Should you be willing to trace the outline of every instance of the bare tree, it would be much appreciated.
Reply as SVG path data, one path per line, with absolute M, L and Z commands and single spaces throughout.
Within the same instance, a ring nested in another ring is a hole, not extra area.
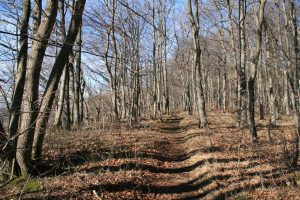
M 192 28 L 193 33 L 194 49 L 194 61 L 195 81 L 195 85 L 197 96 L 197 105 L 198 113 L 200 118 L 199 123 L 199 127 L 207 127 L 207 118 L 205 108 L 205 103 L 203 91 L 202 80 L 201 59 L 201 48 L 200 43 L 199 26 L 199 22 L 198 1 L 194 1 L 194 7 L 195 11 L 193 11 L 192 1 L 191 0 L 187 0 L 187 5 L 188 13 Z
M 74 42 L 80 30 L 80 26 L 82 22 L 82 15 L 85 4 L 85 0 L 78 0 L 75 4 L 69 28 L 68 33 L 60 51 L 56 59 L 50 74 L 44 94 L 41 103 L 39 115 L 36 123 L 36 127 L 34 135 L 33 149 L 32 154 L 34 159 L 40 159 L 42 152 L 42 147 L 47 124 L 50 114 L 53 103 L 60 79 L 62 75 L 64 68 L 68 61 L 69 56 L 72 50 Z
M 78 34 L 76 40 L 76 50 L 77 50 L 75 58 L 76 62 L 74 74 L 75 74 L 74 86 L 73 107 L 73 126 L 75 127 L 79 127 L 81 123 L 80 110 L 80 102 L 81 84 L 81 46 L 82 42 L 81 33 L 81 26 L 83 25 L 79 25 L 79 29 Z
M 12 139 L 13 143 L 12 148 L 15 148 L 17 140 L 16 135 L 18 131 L 20 115 L 21 115 L 21 109 L 22 101 L 24 90 L 26 71 L 27 67 L 28 47 L 28 32 L 29 22 L 31 10 L 31 5 L 30 0 L 25 0 L 27 1 L 23 1 L 23 11 L 21 24 L 20 37 L 19 41 L 20 43 L 20 48 L 18 53 L 17 68 L 17 72 L 16 76 L 15 87 L 13 93 L 11 106 L 10 111 L 10 119 L 8 131 L 9 135 L 8 137 Z M 15 149 L 10 149 L 13 153 L 9 159 L 11 163 L 14 158 Z
M 251 59 L 251 63 L 249 66 L 248 88 L 248 93 L 249 97 L 248 104 L 249 117 L 250 131 L 252 138 L 253 142 L 257 142 L 257 134 L 255 120 L 255 91 L 254 93 L 255 88 L 254 85 L 257 73 L 257 68 L 259 60 L 262 47 L 262 36 L 263 28 L 264 14 L 264 10 L 266 2 L 266 0 L 260 0 L 259 5 L 257 17 L 257 25 L 256 32 L 257 36 L 256 43 L 256 48 L 252 58 Z
M 247 98 L 247 94 L 246 89 L 247 91 L 246 72 L 246 43 L 245 28 L 246 8 L 246 0 L 239 0 L 239 28 L 238 26 L 239 34 L 239 55 L 240 61 L 238 67 L 239 82 L 238 85 L 238 113 L 237 111 L 238 118 L 238 122 L 237 123 L 238 127 L 242 127 L 245 123 L 247 119 L 247 110 L 246 112 L 247 104 L 246 105 Z
M 63 110 L 65 99 L 65 94 L 69 91 L 66 91 L 66 87 L 68 83 L 67 80 L 68 80 L 67 76 L 69 75 L 69 66 L 68 68 L 69 63 L 67 63 L 64 67 L 64 69 L 61 80 L 59 91 L 59 97 L 58 101 L 57 110 L 55 114 L 54 125 L 57 128 L 61 126 L 61 118 Z M 59 8 L 61 24 L 60 25 L 60 31 L 62 35 L 62 40 L 64 40 L 66 36 L 65 25 L 65 17 L 64 0 L 60 0 L 59 3 Z
M 293 140 L 293 146 L 292 159 L 290 165 L 291 167 L 296 168 L 297 166 L 299 155 L 299 145 L 300 123 L 300 107 L 299 103 L 300 101 L 299 97 L 300 93 L 300 61 L 299 63 L 300 57 L 299 47 L 298 36 L 298 24 L 296 12 L 295 4 L 294 0 L 289 0 L 291 14 L 290 12 L 290 19 L 287 15 L 285 19 L 289 19 L 290 24 L 292 28 L 293 47 L 294 53 L 294 73 L 292 73 L 291 66 L 289 66 L 288 73 L 288 77 L 289 85 L 292 91 L 291 92 L 291 98 L 292 106 L 294 114 L 294 118 L 296 127 L 296 132 L 292 132 Z M 285 5 L 283 6 L 287 6 L 287 2 L 285 1 L 284 0 Z
M 27 175 L 29 172 L 31 164 L 31 157 L 32 145 L 35 127 L 35 122 L 37 118 L 38 114 L 38 108 L 39 84 L 41 67 L 45 53 L 48 42 L 54 25 L 57 12 L 57 1 L 47 0 L 46 8 L 45 9 L 45 13 L 34 37 L 36 41 L 32 45 L 31 52 L 28 58 L 25 85 L 24 95 L 23 100 L 23 108 L 22 121 L 20 131 L 20 135 L 18 139 L 17 146 L 17 152 L 16 157 L 21 170 L 21 175 Z

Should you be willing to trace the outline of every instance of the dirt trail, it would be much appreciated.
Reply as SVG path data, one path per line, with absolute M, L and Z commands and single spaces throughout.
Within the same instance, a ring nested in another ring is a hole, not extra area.
M 291 184 L 292 180 L 287 176 L 290 172 L 281 165 L 277 155 L 271 155 L 272 160 L 268 159 L 268 154 L 264 150 L 271 150 L 267 147 L 265 149 L 249 144 L 249 139 L 242 130 L 238 130 L 234 128 L 234 119 L 230 116 L 222 115 L 210 116 L 213 122 L 211 129 L 203 130 L 195 129 L 195 126 L 180 126 L 181 119 L 177 116 L 165 118 L 159 126 L 158 131 L 165 135 L 161 138 L 157 137 L 155 143 L 154 147 L 158 149 L 159 154 L 172 158 L 163 160 L 165 166 L 169 166 L 156 171 L 159 173 L 164 174 L 164 178 L 159 179 L 156 186 L 149 186 L 149 192 L 161 194 L 173 194 L 170 197 L 177 199 L 224 199 L 241 192 L 257 188 L 277 187 L 281 185 Z M 238 134 L 233 137 L 232 133 Z
M 46 154 L 47 166 L 38 178 L 42 185 L 40 190 L 30 193 L 23 192 L 24 199 L 97 199 L 95 192 L 102 199 L 159 199 L 163 200 L 172 199 L 226 199 L 236 195 L 233 199 L 275 199 L 283 195 L 284 199 L 298 199 L 293 196 L 289 197 L 279 191 L 278 186 L 293 185 L 293 177 L 295 173 L 287 170 L 282 162 L 280 142 L 268 144 L 266 137 L 266 132 L 261 124 L 259 130 L 261 140 L 258 145 L 252 145 L 248 136 L 247 131 L 234 128 L 234 118 L 228 114 L 209 114 L 210 130 L 197 129 L 196 119 L 173 115 L 152 123 L 144 124 L 144 128 L 134 131 L 114 130 L 100 135 L 97 131 L 87 131 L 65 135 L 50 136 L 45 150 Z M 5 191 L 7 199 L 16 197 L 17 191 Z M 274 139 L 280 136 L 281 130 L 272 131 Z

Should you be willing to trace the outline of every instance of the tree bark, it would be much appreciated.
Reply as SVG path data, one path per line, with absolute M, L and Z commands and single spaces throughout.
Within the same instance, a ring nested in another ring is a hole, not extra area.
M 65 92 L 66 84 L 66 78 L 68 71 L 68 62 L 64 67 L 64 68 L 61 80 L 59 91 L 59 96 L 57 108 L 54 119 L 54 127 L 58 128 L 61 127 L 61 118 L 63 110 L 65 97 L 66 90 Z
M 194 53 L 194 60 L 195 80 L 195 85 L 197 96 L 197 108 L 199 116 L 199 127 L 205 128 L 208 124 L 207 123 L 207 118 L 205 108 L 205 102 L 204 98 L 202 80 L 201 59 L 201 49 L 200 45 L 199 26 L 199 20 L 198 5 L 198 1 L 195 1 L 194 4 L 195 9 L 195 13 L 193 12 L 191 0 L 187 0 L 188 12 L 189 17 L 192 27 L 193 33 Z
M 262 40 L 262 34 L 263 28 L 262 30 L 263 25 L 264 15 L 264 11 L 266 0 L 260 0 L 258 13 L 257 20 L 257 28 L 256 32 L 257 34 L 256 49 L 251 59 L 251 63 L 248 70 L 249 71 L 248 84 L 248 97 L 249 95 L 248 103 L 249 121 L 249 125 L 250 131 L 252 138 L 252 142 L 257 142 L 258 138 L 256 129 L 255 118 L 255 82 L 257 71 L 257 67 L 262 47 L 261 48 Z
M 70 96 L 69 94 L 70 99 L 69 103 L 70 107 L 70 120 L 71 124 L 69 125 L 73 124 L 74 119 L 74 103 L 75 87 L 75 79 L 74 58 L 74 53 L 71 52 L 69 66 L 69 88 Z
M 47 4 L 45 10 L 45 14 L 37 31 L 34 37 L 37 41 L 32 44 L 32 48 L 31 53 L 28 60 L 27 67 L 25 82 L 25 88 L 23 102 L 24 113 L 22 115 L 22 120 L 20 132 L 21 134 L 18 139 L 17 145 L 17 149 L 16 158 L 21 170 L 21 175 L 26 176 L 29 172 L 31 164 L 31 155 L 33 138 L 35 127 L 35 122 L 37 118 L 38 112 L 38 105 L 39 87 L 40 73 L 42 64 L 49 38 L 51 34 L 54 25 L 57 12 L 57 1 L 47 0 Z
M 272 49 L 271 43 L 270 36 L 267 30 L 266 30 L 265 36 L 266 35 L 266 59 L 266 67 L 267 87 L 268 94 L 269 110 L 269 116 L 270 114 L 269 120 L 270 126 L 276 125 L 276 116 L 275 97 L 275 90 L 273 81 L 274 77 L 273 73 L 274 69 L 272 69 L 272 65 L 273 66 L 271 61 L 274 59 L 274 53 Z
M 66 67 L 66 71 L 65 92 L 65 101 L 64 108 L 65 106 L 64 113 L 64 127 L 66 130 L 70 130 L 71 126 L 71 119 L 70 100 L 70 90 L 69 92 L 70 86 L 70 66 L 71 66 L 73 61 L 72 60 L 73 55 L 69 55 L 69 61 L 67 65 L 64 67 Z
M 156 30 L 154 26 L 153 26 L 152 29 L 152 42 L 153 46 L 152 53 L 152 57 L 153 79 L 153 93 L 152 97 L 153 101 L 153 112 L 152 117 L 153 119 L 157 119 L 158 115 L 158 97 L 157 92 L 158 88 L 157 77 L 157 72 L 156 55 L 156 42 L 157 44 Z M 155 13 L 156 15 L 155 6 L 155 1 L 153 0 L 152 17 L 152 22 L 155 26 Z
M 296 12 L 296 7 L 294 0 L 289 0 L 289 1 L 291 8 L 291 21 L 293 33 L 293 43 L 295 58 L 294 57 L 295 68 L 295 72 L 293 78 L 291 75 L 289 78 L 290 87 L 292 88 L 292 93 L 291 93 L 294 116 L 294 117 L 296 128 L 296 132 L 293 132 L 293 143 L 294 149 L 291 163 L 291 167 L 296 168 L 298 164 L 299 154 L 299 145 L 300 123 L 300 72 L 300 55 L 298 37 L 298 22 Z
M 57 129 L 58 128 L 62 125 L 61 122 L 61 118 L 63 110 L 66 91 L 66 86 L 67 76 L 69 72 L 68 69 L 69 69 L 68 66 L 69 63 L 68 63 L 64 66 L 64 70 L 63 72 L 59 90 L 59 97 L 58 101 L 57 110 L 55 114 L 54 121 L 54 125 Z M 64 0 L 60 0 L 59 3 L 60 19 L 61 21 L 60 28 L 62 36 L 62 41 L 64 41 L 66 36 L 65 27 L 65 21 L 64 4 Z
M 76 40 L 76 50 L 77 50 L 75 59 L 76 61 L 75 70 L 75 74 L 74 87 L 75 85 L 74 91 L 75 91 L 73 99 L 74 104 L 73 111 L 73 127 L 78 128 L 80 127 L 80 105 L 80 101 L 81 77 L 81 42 L 82 44 L 81 37 L 81 24 L 78 31 L 78 34 Z
M 238 88 L 238 103 L 237 122 L 237 126 L 239 127 L 243 127 L 247 119 L 247 102 L 246 104 L 247 98 L 247 93 L 246 72 L 246 45 L 245 28 L 246 8 L 246 0 L 239 0 L 239 48 L 240 46 L 239 52 L 240 62 L 238 66 L 238 75 L 239 79 Z
M 167 60 L 167 19 L 166 2 L 168 1 L 163 1 L 164 3 L 161 2 L 161 8 L 163 16 L 162 17 L 161 24 L 162 22 L 163 38 L 162 36 L 163 43 L 162 50 L 163 58 L 162 69 L 162 84 L 163 88 L 162 101 L 162 109 L 164 114 L 169 114 L 169 98 L 168 79 Z
M 1 120 L 0 121 L 0 164 L 2 167 L 2 169 L 0 171 L 0 183 L 5 182 L 9 177 L 9 173 L 11 168 L 10 163 L 7 163 L 8 159 L 9 158 L 11 153 L 10 154 L 10 149 L 9 145 L 6 149 L 5 146 L 7 145 L 8 139 L 7 141 L 7 136 Z
M 73 45 L 78 34 L 80 30 L 80 26 L 82 22 L 82 15 L 84 8 L 85 4 L 85 0 L 78 0 L 75 5 L 72 15 L 72 17 L 67 36 L 53 66 L 43 97 L 40 108 L 40 113 L 36 125 L 36 129 L 34 135 L 34 141 L 32 154 L 34 159 L 38 159 L 41 158 L 42 151 L 42 147 L 44 139 L 46 128 L 47 123 L 49 118 L 53 102 L 55 97 L 55 93 L 58 87 L 59 81 L 61 77 L 64 68 L 61 66 L 65 66 L 72 51 Z
M 23 0 L 23 11 L 21 23 L 20 38 L 19 43 L 20 41 L 20 48 L 18 53 L 17 64 L 17 70 L 15 86 L 12 96 L 12 102 L 10 112 L 10 118 L 8 130 L 8 137 L 12 138 L 12 148 L 14 148 L 9 151 L 14 152 L 11 154 L 10 163 L 14 159 L 15 155 L 17 138 L 15 138 L 17 134 L 19 126 L 19 119 L 21 114 L 21 110 L 22 100 L 24 92 L 25 79 L 27 66 L 28 48 L 28 29 L 31 10 L 30 0 Z M 0 130 L 3 134 L 5 130 Z

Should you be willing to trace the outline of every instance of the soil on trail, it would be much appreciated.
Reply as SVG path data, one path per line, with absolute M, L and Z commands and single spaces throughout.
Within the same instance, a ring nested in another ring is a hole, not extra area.
M 99 130 L 89 130 L 72 133 L 49 133 L 45 150 L 46 161 L 38 168 L 39 176 L 35 179 L 39 181 L 41 185 L 36 191 L 27 191 L 22 187 L 7 187 L 0 189 L 0 193 L 4 193 L 4 199 L 17 198 L 21 195 L 23 199 L 164 199 L 295 199 L 299 199 L 298 170 L 291 171 L 286 168 L 284 149 L 288 150 L 288 133 L 293 129 L 288 120 L 280 122 L 282 127 L 274 127 L 269 135 L 265 121 L 260 121 L 258 128 L 260 142 L 254 146 L 251 142 L 247 129 L 235 129 L 233 115 L 220 113 L 211 113 L 209 117 L 210 129 L 198 129 L 196 118 L 181 114 L 165 117 L 158 121 L 144 122 L 140 128 L 133 130 L 121 128 L 99 133 Z

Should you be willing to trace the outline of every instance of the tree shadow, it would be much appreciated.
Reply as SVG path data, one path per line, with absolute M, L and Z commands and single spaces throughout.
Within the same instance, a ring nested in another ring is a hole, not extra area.
M 55 176 L 63 174 L 68 172 L 69 173 L 73 173 L 72 168 L 75 167 L 92 160 L 94 158 L 93 157 L 90 151 L 84 150 L 79 150 L 67 155 L 61 155 L 54 158 L 49 158 L 46 160 L 41 161 L 41 162 L 36 164 L 35 167 L 33 174 L 37 176 L 43 177 L 46 176 Z
M 108 171 L 112 172 L 137 170 L 141 170 L 148 171 L 152 173 L 176 174 L 191 172 L 197 168 L 202 166 L 207 163 L 224 163 L 235 162 L 240 161 L 241 162 L 249 160 L 249 158 L 240 158 L 239 160 L 235 158 L 227 159 L 223 159 L 219 158 L 219 159 L 210 158 L 208 159 L 204 159 L 197 162 L 191 165 L 184 166 L 172 168 L 167 168 L 159 167 L 152 165 L 133 162 L 124 163 L 120 165 L 113 165 L 95 166 L 87 169 L 81 170 L 88 173 L 102 171 Z M 251 167 L 257 166 L 262 164 L 263 163 L 259 163 L 255 162 L 256 163 L 249 164 L 248 166 L 238 167 L 240 169 L 247 169 Z M 256 175 L 256 172 L 253 172 L 253 175 Z
M 209 165 L 213 163 L 220 163 L 224 164 L 232 162 L 236 163 L 258 159 L 264 161 L 260 162 L 254 162 L 241 167 L 237 166 L 229 169 L 232 170 L 244 169 L 245 173 L 235 174 L 221 174 L 213 175 L 207 171 L 199 175 L 195 178 L 189 180 L 182 183 L 164 185 L 160 185 L 159 181 L 154 184 L 144 184 L 133 181 L 128 181 L 124 178 L 123 181 L 112 183 L 103 183 L 96 185 L 83 185 L 76 193 L 78 194 L 90 192 L 94 190 L 100 194 L 105 191 L 112 193 L 126 191 L 138 191 L 144 194 L 154 193 L 155 194 L 177 194 L 182 196 L 182 199 L 200 199 L 208 195 L 214 195 L 215 199 L 224 199 L 230 195 L 246 190 L 261 186 L 255 183 L 244 186 L 237 186 L 233 188 L 228 188 L 236 183 L 231 180 L 226 182 L 227 185 L 215 184 L 215 182 L 222 181 L 232 178 L 236 181 L 245 181 L 256 175 L 268 180 L 281 177 L 282 173 L 280 168 L 262 171 L 246 171 L 253 167 L 258 166 L 267 162 L 264 157 L 258 156 L 245 156 L 243 157 L 221 158 L 209 158 L 198 160 L 194 163 L 190 164 L 181 164 L 177 167 L 161 167 L 150 164 L 138 163 L 138 161 L 132 161 L 117 165 L 111 164 L 80 169 L 79 172 L 97 174 L 102 171 L 116 172 L 123 171 L 139 170 L 148 171 L 152 173 L 171 174 L 178 174 L 191 172 L 200 167 L 205 165 Z M 160 148 L 160 153 L 147 151 L 138 152 L 127 150 L 128 146 L 124 146 L 117 149 L 117 152 L 112 152 L 111 149 L 102 149 L 101 154 L 86 150 L 76 151 L 68 155 L 61 155 L 42 164 L 38 167 L 38 172 L 44 176 L 54 176 L 71 173 L 75 173 L 75 168 L 85 163 L 91 162 L 95 163 L 109 159 L 125 159 L 144 158 L 153 159 L 162 162 L 169 162 L 176 163 L 185 161 L 189 159 L 193 156 L 200 153 L 222 152 L 226 149 L 222 147 L 209 147 L 197 148 L 185 153 L 179 154 L 175 152 L 168 154 L 168 148 L 175 144 L 185 143 L 197 137 L 208 133 L 200 132 L 188 134 L 184 132 L 186 127 L 179 126 L 180 119 L 167 119 L 161 123 L 163 126 L 158 127 L 158 131 L 168 134 L 174 134 L 175 137 L 171 137 L 171 140 L 161 140 L 154 142 L 154 148 Z M 71 194 L 67 192 L 60 195 L 52 195 L 42 199 L 62 199 L 69 198 Z M 210 185 L 214 182 L 214 186 L 207 189 L 202 189 Z M 225 166 L 223 171 L 219 170 L 221 172 L 228 170 Z M 231 129 L 236 127 L 227 127 Z M 269 186 L 272 185 L 270 180 Z
M 213 199 L 225 199 L 228 197 L 238 193 L 242 191 L 247 191 L 259 187 L 263 184 L 264 187 L 268 187 L 286 185 L 286 181 L 284 180 L 276 179 L 282 176 L 281 172 L 278 172 L 278 169 L 269 170 L 265 171 L 260 175 L 266 179 L 262 182 L 242 184 L 231 187 L 231 184 L 223 185 L 218 183 L 233 177 L 235 175 L 222 174 L 207 176 L 209 174 L 206 172 L 197 176 L 197 177 L 186 182 L 176 184 L 164 185 L 147 185 L 134 182 L 130 181 L 122 181 L 115 183 L 107 183 L 95 185 L 90 185 L 86 187 L 80 189 L 75 193 L 79 194 L 84 193 L 95 190 L 99 194 L 105 191 L 106 192 L 113 193 L 127 191 L 138 191 L 144 194 L 177 194 L 181 196 L 180 199 L 189 200 L 200 199 L 208 195 L 212 195 Z M 251 173 L 247 173 L 242 176 L 227 182 L 234 184 L 240 182 L 247 181 L 249 177 L 254 175 Z M 68 197 L 72 194 L 67 193 L 60 195 L 47 196 L 47 198 L 40 198 L 43 199 L 63 199 Z M 201 190 L 212 183 L 215 182 L 215 185 L 207 189 Z M 199 193 L 191 195 L 189 194 L 192 193 L 199 192 Z
M 193 195 L 188 195 L 182 198 L 182 199 L 187 200 L 195 200 L 200 199 L 208 195 L 211 195 L 212 199 L 220 199 L 222 200 L 232 196 L 239 193 L 243 191 L 247 191 L 261 187 L 261 186 L 266 188 L 271 187 L 277 187 L 282 186 L 287 184 L 286 180 L 280 179 L 279 179 L 282 175 L 281 167 L 276 169 L 267 170 L 261 173 L 257 172 L 251 172 L 243 174 L 243 176 L 237 180 L 235 180 L 236 186 L 232 186 L 230 183 L 225 186 L 218 185 L 217 187 L 209 190 L 205 190 L 204 192 Z M 256 175 L 259 173 L 262 179 L 261 181 L 257 183 L 237 184 L 239 182 L 245 181 L 249 181 L 249 177 L 253 177 L 251 176 Z M 293 182 L 293 179 L 289 181 Z
M 210 184 L 215 180 L 224 180 L 228 179 L 231 175 L 218 175 L 207 177 L 206 178 L 204 174 L 190 181 L 173 185 L 146 185 L 137 183 L 130 181 L 123 181 L 116 183 L 108 183 L 96 185 L 92 185 L 85 187 L 75 193 L 81 193 L 95 190 L 99 195 L 102 191 L 113 193 L 117 192 L 130 191 L 138 191 L 145 194 L 153 193 L 154 194 L 180 194 L 198 191 L 199 189 L 204 187 Z M 62 194 L 64 195 L 59 195 L 47 196 L 47 199 L 62 199 L 67 197 L 71 194 Z
M 165 185 L 149 184 L 143 184 L 130 181 L 122 181 L 115 183 L 106 183 L 95 185 L 84 186 L 75 191 L 70 192 L 70 191 L 63 192 L 59 194 L 36 197 L 35 199 L 69 199 L 71 196 L 76 198 L 81 194 L 92 193 L 93 189 L 99 194 L 106 192 L 113 193 L 127 191 L 138 191 L 144 194 L 177 194 L 181 197 L 178 199 L 190 200 L 194 200 L 203 198 L 209 195 L 214 199 L 225 199 L 238 193 L 244 191 L 248 191 L 262 186 L 266 188 L 276 186 L 288 185 L 286 179 L 280 179 L 281 175 L 289 171 L 282 172 L 280 168 L 267 170 L 260 174 L 264 180 L 260 182 L 249 182 L 249 177 L 254 176 L 253 172 L 246 173 L 239 177 L 232 174 L 227 174 L 207 175 L 210 173 L 206 172 L 199 175 L 195 178 L 185 182 L 181 183 Z M 238 178 L 226 181 L 226 185 L 219 184 L 223 181 L 234 177 Z M 214 185 L 206 189 L 202 189 L 212 184 L 214 181 Z M 245 169 L 254 166 L 244 166 Z M 243 182 L 246 184 L 238 184 Z M 31 199 L 26 197 L 23 199 Z M 75 192 L 77 195 L 73 196 Z M 191 194 L 192 193 L 198 193 L 196 194 Z
M 112 152 L 108 149 L 107 149 L 100 153 L 94 153 L 88 150 L 84 150 L 76 151 L 68 155 L 63 154 L 53 158 L 49 158 L 46 160 L 38 164 L 37 165 L 35 174 L 42 177 L 49 176 L 56 176 L 64 174 L 70 174 L 74 173 L 74 169 L 79 166 L 85 163 L 92 162 L 99 162 L 104 161 L 108 159 L 127 159 L 142 158 L 153 159 L 162 162 L 168 162 L 177 163 L 185 161 L 189 159 L 200 152 L 203 152 L 203 149 L 196 149 L 187 153 L 182 154 L 178 155 L 170 155 L 158 153 L 148 152 L 121 151 L 117 152 Z M 116 166 L 96 167 L 87 171 L 90 172 L 102 170 L 106 170 L 117 171 L 127 169 L 129 170 L 134 169 L 138 169 L 147 170 L 154 173 L 163 173 L 174 174 L 179 173 L 190 172 L 206 163 L 219 163 L 240 162 L 247 161 L 253 159 L 262 158 L 258 156 L 250 156 L 252 157 L 228 158 L 209 158 L 200 160 L 190 165 L 181 165 L 181 167 L 175 168 L 161 168 L 150 165 L 144 164 L 137 164 L 133 162 L 128 163 L 120 166 Z M 212 148 L 207 149 L 209 150 L 223 150 L 216 147 L 216 149 Z

